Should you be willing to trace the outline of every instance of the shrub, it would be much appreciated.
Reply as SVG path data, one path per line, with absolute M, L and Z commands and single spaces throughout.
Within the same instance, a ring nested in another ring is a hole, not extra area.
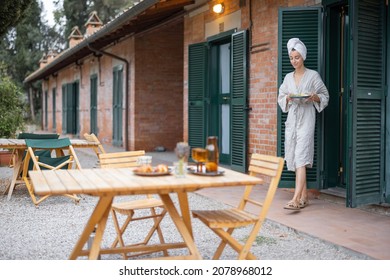
M 23 94 L 22 90 L 13 83 L 9 77 L 5 76 L 0 77 L 0 138 L 8 138 L 15 137 L 17 130 L 24 128 L 24 109 Z

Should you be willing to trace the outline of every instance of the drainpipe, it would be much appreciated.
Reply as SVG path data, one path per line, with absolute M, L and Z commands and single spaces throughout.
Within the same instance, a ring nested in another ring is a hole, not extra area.
M 129 76 L 129 62 L 124 58 L 120 57 L 116 55 L 102 50 L 98 50 L 91 47 L 89 43 L 87 43 L 88 48 L 94 52 L 98 54 L 100 53 L 114 58 L 124 62 L 126 65 L 126 77 L 125 82 L 126 80 L 125 87 L 125 135 L 124 139 L 125 145 L 125 150 L 127 151 L 129 150 L 128 139 L 128 130 L 129 106 L 129 79 L 128 74 Z M 100 76 L 99 79 L 101 78 Z

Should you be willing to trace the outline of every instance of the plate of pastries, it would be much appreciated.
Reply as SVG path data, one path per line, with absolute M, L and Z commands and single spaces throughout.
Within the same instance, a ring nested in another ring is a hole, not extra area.
M 147 164 L 136 168 L 136 169 L 133 170 L 134 174 L 142 176 L 157 176 L 170 175 L 172 171 L 168 166 L 164 164 L 160 164 L 156 166 L 153 166 L 149 164 Z

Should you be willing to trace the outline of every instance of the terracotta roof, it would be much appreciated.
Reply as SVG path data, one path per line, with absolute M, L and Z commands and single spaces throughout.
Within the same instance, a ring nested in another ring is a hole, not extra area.
M 144 0 L 137 3 L 133 6 L 119 14 L 116 18 L 104 25 L 99 30 L 88 36 L 84 36 L 84 40 L 73 47 L 65 50 L 61 53 L 52 61 L 43 67 L 40 68 L 25 78 L 24 83 L 30 83 L 44 78 L 54 73 L 71 64 L 76 62 L 93 53 L 95 49 L 99 50 L 127 35 L 134 34 L 148 29 L 165 21 L 173 18 L 185 12 L 184 7 L 195 3 L 195 0 Z

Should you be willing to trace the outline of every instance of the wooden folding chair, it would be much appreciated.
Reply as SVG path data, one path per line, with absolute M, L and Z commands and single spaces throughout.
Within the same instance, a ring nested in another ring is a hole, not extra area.
M 21 151 L 14 149 L 13 152 L 9 166 L 14 168 L 18 174 L 14 184 L 13 188 L 17 185 L 19 184 L 23 184 L 24 182 L 22 178 L 23 165 L 23 161 L 25 157 L 27 149 L 23 154 L 19 155 L 18 153 L 22 152 Z M 42 134 L 30 133 L 22 132 L 18 134 L 17 139 L 58 139 L 60 135 L 55 133 L 46 134 Z M 13 190 L 13 189 L 10 189 L 10 184 L 4 192 L 5 195 L 9 190 L 9 199 L 12 194 Z M 43 151 L 42 153 L 47 155 L 47 151 Z M 23 158 L 21 160 L 17 160 L 18 156 L 19 157 Z M 31 163 L 30 166 L 32 166 Z
M 32 200 L 35 205 L 37 206 L 43 201 L 49 197 L 49 194 L 38 199 L 35 195 L 29 179 L 28 172 L 30 170 L 48 170 L 67 169 L 71 169 L 73 166 L 78 169 L 82 168 L 69 138 L 63 138 L 61 139 L 48 139 L 42 140 L 30 139 L 26 139 L 27 152 L 24 160 L 23 167 L 22 176 Z M 79 202 L 80 198 L 76 195 L 64 194 L 64 196 L 71 198 L 77 203 Z M 48 153 L 44 153 L 45 150 Z
M 94 142 L 98 143 L 98 146 L 93 148 L 96 154 L 97 155 L 98 155 L 102 153 L 106 153 L 106 152 L 103 146 L 100 142 L 96 135 L 93 133 L 90 134 L 86 133 L 85 132 L 84 137 L 88 142 Z
M 147 245 L 156 231 L 161 244 L 164 244 L 165 242 L 160 226 L 160 224 L 167 212 L 162 201 L 153 197 L 152 195 L 147 195 L 145 199 L 134 200 L 130 201 L 114 203 L 112 205 L 111 212 L 117 236 L 112 244 L 112 248 L 118 247 L 118 242 L 121 247 L 130 247 L 142 245 Z M 138 166 L 137 160 L 139 156 L 145 155 L 145 151 L 125 151 L 127 152 L 103 153 L 98 154 L 101 168 L 122 168 Z M 138 221 L 147 219 L 153 219 L 153 225 L 147 234 L 143 242 L 126 245 L 123 239 L 123 235 L 131 222 Z M 154 250 L 149 250 L 146 252 L 142 252 L 135 254 L 129 254 L 123 253 L 124 260 L 128 258 L 151 253 Z M 124 223 L 120 227 L 117 215 L 118 214 L 126 215 L 127 217 Z M 151 214 L 144 215 L 140 215 L 138 210 L 149 210 Z M 167 250 L 156 249 L 154 252 L 163 251 L 164 256 L 168 256 Z
M 268 191 L 264 199 L 256 200 L 250 196 L 252 190 L 254 186 L 247 186 L 237 208 L 218 210 L 196 210 L 192 211 L 193 217 L 198 218 L 207 226 L 217 234 L 222 240 L 215 253 L 212 259 L 218 259 L 228 243 L 238 254 L 238 259 L 256 259 L 256 257 L 249 251 L 258 234 L 262 225 L 266 218 L 269 209 L 273 200 L 282 173 L 284 162 L 283 158 L 265 155 L 253 154 L 251 158 L 249 169 L 250 175 L 255 176 L 263 175 L 265 181 L 269 181 Z M 248 237 L 243 245 L 233 237 L 232 234 L 235 228 L 248 226 L 253 225 Z M 248 205 L 256 206 L 257 213 L 248 212 Z

